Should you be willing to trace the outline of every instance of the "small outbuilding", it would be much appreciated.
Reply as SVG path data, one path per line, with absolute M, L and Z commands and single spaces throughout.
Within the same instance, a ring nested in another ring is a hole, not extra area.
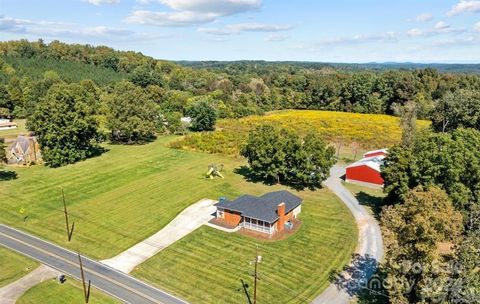
M 347 166 L 346 169 L 345 182 L 357 182 L 371 184 L 378 186 L 384 185 L 384 181 L 381 175 L 381 166 L 385 157 L 384 155 L 379 155 L 377 156 L 368 157 L 360 160 Z
M 13 122 L 12 122 L 8 119 L 0 118 L 0 130 L 4 130 L 13 129 L 17 128 L 17 124 Z
M 385 157 L 387 156 L 388 150 L 386 149 L 381 149 L 377 150 L 374 150 L 366 152 L 363 156 L 363 158 L 367 158 L 377 156 L 381 156 Z

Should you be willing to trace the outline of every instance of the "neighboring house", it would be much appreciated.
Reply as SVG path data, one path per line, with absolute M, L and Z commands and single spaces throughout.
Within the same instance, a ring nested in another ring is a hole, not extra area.
M 17 128 L 17 124 L 13 122 L 9 122 L 11 121 L 8 119 L 6 119 L 0 118 L 0 130 L 5 130 Z
M 388 150 L 386 149 L 378 149 L 380 150 L 375 150 L 366 152 L 363 156 L 363 158 L 367 158 L 377 156 L 382 156 L 386 157 L 388 152 Z
M 18 136 L 9 147 L 7 150 L 7 156 L 9 163 L 13 164 L 27 164 L 33 162 L 38 162 L 41 158 L 40 148 L 35 136 Z
M 383 185 L 384 181 L 381 175 L 381 166 L 385 157 L 383 154 L 378 156 L 368 157 L 360 160 L 347 166 L 346 169 L 345 182 L 360 182 L 377 185 Z
M 217 209 L 216 216 L 217 221 L 231 227 L 239 227 L 271 235 L 277 232 L 284 231 L 286 226 L 292 227 L 290 220 L 296 218 L 301 211 L 301 204 L 303 200 L 287 191 L 283 190 L 281 191 L 271 192 L 258 197 L 250 195 L 244 195 L 232 201 L 222 200 L 215 205 Z
M 190 125 L 192 121 L 192 118 L 190 117 L 181 117 L 181 122 L 187 125 Z

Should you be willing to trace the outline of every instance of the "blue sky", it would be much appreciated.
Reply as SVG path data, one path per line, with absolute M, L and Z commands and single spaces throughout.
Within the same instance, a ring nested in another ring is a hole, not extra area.
M 62 1 L 44 0 L 0 0 L 0 41 L 24 38 L 31 40 L 42 38 L 46 41 L 57 39 L 62 41 L 98 45 L 107 45 L 117 49 L 140 51 L 153 57 L 174 60 L 236 60 L 245 59 L 315 61 L 330 62 L 383 62 L 387 61 L 436 62 L 480 62 L 480 1 L 458 0 L 339 0 L 332 1 L 316 0 L 66 0 Z

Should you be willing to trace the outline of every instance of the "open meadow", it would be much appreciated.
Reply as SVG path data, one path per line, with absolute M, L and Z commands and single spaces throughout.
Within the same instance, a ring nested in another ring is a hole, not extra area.
M 305 134 L 310 131 L 316 132 L 337 149 L 340 148 L 340 157 L 349 160 L 360 157 L 362 152 L 367 150 L 388 147 L 399 142 L 401 138 L 401 130 L 399 124 L 399 118 L 387 115 L 308 110 L 287 110 L 267 113 L 263 116 L 250 116 L 239 119 L 222 119 L 217 124 L 217 130 L 213 132 L 195 133 L 190 134 L 172 143 L 172 147 L 177 148 L 236 156 L 248 137 L 248 131 L 261 124 L 273 124 L 295 130 L 300 134 Z M 429 126 L 430 122 L 419 120 L 417 124 L 418 129 L 423 129 Z

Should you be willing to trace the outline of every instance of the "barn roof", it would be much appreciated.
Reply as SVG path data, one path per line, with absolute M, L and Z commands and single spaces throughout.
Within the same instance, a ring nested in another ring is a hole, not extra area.
M 382 149 L 374 150 L 365 152 L 364 154 L 364 158 L 367 155 L 379 153 L 382 153 L 386 155 L 388 153 L 388 149 L 384 148 Z
M 362 166 L 367 166 L 379 172 L 381 171 L 380 168 L 384 161 L 385 157 L 383 156 L 374 156 L 372 157 L 364 158 L 347 166 L 346 168 L 350 168 Z
M 258 197 L 250 195 L 243 195 L 232 201 L 225 200 L 218 203 L 214 206 L 221 208 L 241 213 L 243 216 L 260 220 L 272 223 L 278 220 L 277 208 L 280 203 L 285 203 L 285 213 L 290 212 L 301 204 L 303 200 L 299 197 L 294 195 L 287 191 L 282 190 L 280 191 L 270 192 Z

